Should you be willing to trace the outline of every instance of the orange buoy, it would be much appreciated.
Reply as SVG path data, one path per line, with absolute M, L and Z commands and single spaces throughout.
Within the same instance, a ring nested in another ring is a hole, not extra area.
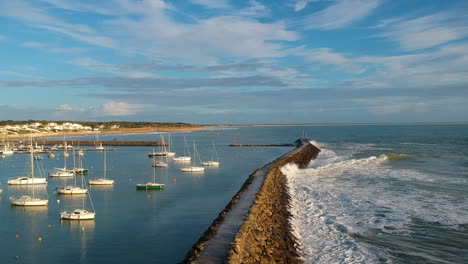
M 15 236 L 17 240 L 18 239 L 21 237 L 18 235 Z
M 178 181 L 175 179 L 173 179 L 173 182 L 176 183 Z

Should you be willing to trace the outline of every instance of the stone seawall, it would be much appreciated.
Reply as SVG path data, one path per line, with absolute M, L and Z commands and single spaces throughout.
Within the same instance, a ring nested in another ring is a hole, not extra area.
M 262 263 L 302 263 L 299 253 L 296 246 L 296 239 L 293 234 L 289 221 L 290 216 L 288 209 L 290 197 L 287 190 L 287 179 L 280 169 L 285 165 L 289 163 L 295 163 L 301 168 L 306 167 L 312 159 L 316 158 L 320 150 L 315 146 L 309 143 L 296 150 L 289 153 L 273 163 L 250 211 L 236 237 L 228 258 L 228 262 L 233 264 Z
M 286 178 L 279 169 L 287 163 L 294 163 L 302 168 L 307 166 L 311 160 L 316 158 L 320 150 L 315 146 L 304 140 L 299 140 L 297 148 L 252 173 L 246 181 L 239 192 L 235 195 L 226 207 L 213 222 L 181 263 L 302 263 L 296 248 L 296 243 L 288 220 L 290 216 L 288 208 L 290 198 L 287 192 Z M 252 191 L 252 182 L 260 181 L 261 186 L 252 199 L 248 208 L 243 215 L 239 216 L 238 203 L 240 197 L 245 198 L 246 194 Z M 233 215 L 239 219 L 240 223 L 231 239 L 226 244 L 226 237 L 231 237 L 232 221 L 228 216 Z M 206 250 L 206 246 L 210 247 L 210 242 L 217 245 L 213 251 L 213 244 L 210 250 Z M 223 222 L 229 222 L 229 227 L 224 229 Z M 222 243 L 226 246 L 218 246 Z M 222 237 L 220 243 L 219 237 Z

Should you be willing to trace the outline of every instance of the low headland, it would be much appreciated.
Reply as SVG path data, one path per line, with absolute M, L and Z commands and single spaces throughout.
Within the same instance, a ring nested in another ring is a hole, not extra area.
M 296 164 L 302 169 L 318 156 L 320 149 L 315 146 L 305 139 L 296 141 L 297 147 L 293 150 L 252 173 L 240 189 L 224 209 L 208 228 L 188 253 L 182 263 L 230 263 L 234 264 L 247 263 L 304 263 L 298 251 L 297 243 L 289 221 L 291 215 L 288 210 L 290 199 L 287 189 L 287 178 L 280 170 L 285 164 L 292 163 Z
M 122 122 L 118 121 L 104 122 L 76 121 L 45 121 L 37 120 L 19 121 L 8 120 L 4 121 L 0 121 L 0 134 L 5 135 L 2 137 L 9 139 L 44 138 L 58 137 L 100 135 L 109 134 L 142 134 L 162 132 L 175 132 L 201 130 L 210 128 L 213 126 L 203 125 L 197 125 L 177 122 L 173 123 L 149 122 Z

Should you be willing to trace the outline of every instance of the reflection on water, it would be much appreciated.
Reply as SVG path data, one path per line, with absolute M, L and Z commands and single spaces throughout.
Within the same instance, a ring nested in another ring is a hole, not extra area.
M 61 220 L 61 229 L 69 234 L 74 240 L 78 240 L 80 246 L 79 251 L 80 263 L 87 263 L 89 248 L 90 245 L 94 239 L 95 227 L 95 220 Z
M 84 232 L 88 234 L 91 233 L 95 231 L 95 221 L 93 220 L 84 220 L 80 221 L 68 220 L 61 220 L 60 223 L 62 230 L 67 230 L 73 232 Z

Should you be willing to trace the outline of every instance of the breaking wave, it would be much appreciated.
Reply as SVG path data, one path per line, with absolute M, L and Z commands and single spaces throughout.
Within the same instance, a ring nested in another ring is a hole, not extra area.
M 420 183 L 439 181 L 437 176 L 408 169 L 397 169 L 389 165 L 393 161 L 412 157 L 404 154 L 390 154 L 359 159 L 351 159 L 349 153 L 340 155 L 329 149 L 324 148 L 322 143 L 322 149 L 317 160 L 312 163 L 310 168 L 300 170 L 294 165 L 286 165 L 281 169 L 288 178 L 288 186 L 292 199 L 290 210 L 293 216 L 291 222 L 297 237 L 306 263 L 374 263 L 389 260 L 386 251 L 356 239 L 356 235 L 364 236 L 368 232 L 392 233 L 405 234 L 409 224 L 415 216 L 429 222 L 437 222 L 447 226 L 468 224 L 467 203 L 458 202 L 448 195 L 417 187 Z

